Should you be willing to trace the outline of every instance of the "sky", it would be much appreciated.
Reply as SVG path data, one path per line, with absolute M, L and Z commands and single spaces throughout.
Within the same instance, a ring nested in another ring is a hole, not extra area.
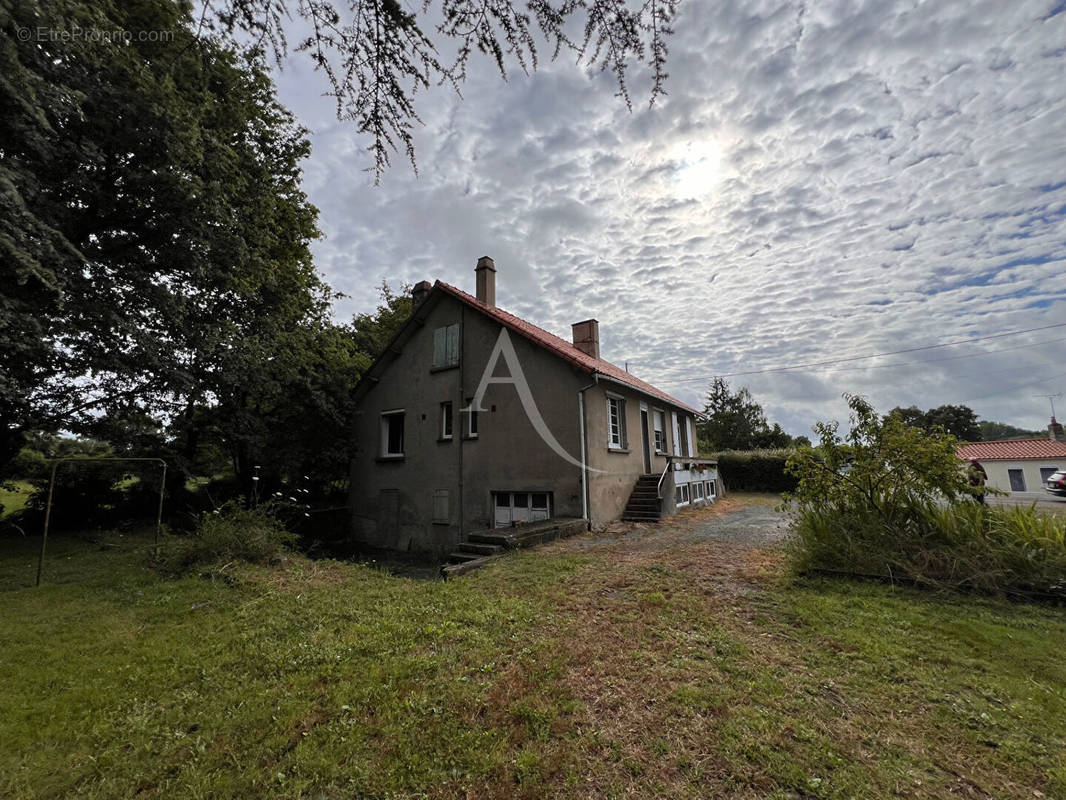
M 648 71 L 637 65 L 631 75 L 632 111 L 616 96 L 613 79 L 563 56 L 527 76 L 515 69 L 503 83 L 491 62 L 475 59 L 461 99 L 446 86 L 418 95 L 417 177 L 401 155 L 375 187 L 367 139 L 336 117 L 322 77 L 297 53 L 275 75 L 281 99 L 311 131 L 312 154 L 305 164 L 304 188 L 319 211 L 323 236 L 313 247 L 318 268 L 333 287 L 347 295 L 335 308 L 339 320 L 378 305 L 377 286 L 440 279 L 473 293 L 475 260 L 488 254 L 497 266 L 497 305 L 568 339 L 573 321 L 599 319 L 602 356 L 699 408 L 711 377 L 998 336 L 983 341 L 792 371 L 734 375 L 730 385 L 748 387 L 772 419 L 794 434 L 809 434 L 815 421 L 847 418 L 843 392 L 866 394 L 878 409 L 964 403 L 986 418 L 1037 429 L 1048 425 L 1048 394 L 1066 392 L 1066 326 L 1005 337 L 997 335 L 1066 323 L 1066 1 L 972 2 L 699 2 L 683 2 L 669 43 L 667 96 L 648 107 Z

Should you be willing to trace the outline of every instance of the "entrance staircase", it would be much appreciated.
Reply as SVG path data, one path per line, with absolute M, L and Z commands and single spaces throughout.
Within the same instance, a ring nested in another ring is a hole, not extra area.
M 625 521 L 642 522 L 658 522 L 661 518 L 661 501 L 658 496 L 658 487 L 660 476 L 653 474 L 645 474 L 638 478 L 622 515 L 621 519 Z

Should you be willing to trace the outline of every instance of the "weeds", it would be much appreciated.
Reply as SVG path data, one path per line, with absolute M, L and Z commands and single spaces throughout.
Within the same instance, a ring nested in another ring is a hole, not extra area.
M 296 542 L 296 535 L 288 531 L 276 515 L 274 507 L 268 505 L 253 509 L 242 509 L 233 502 L 216 511 L 203 515 L 194 534 L 173 538 L 171 545 L 162 554 L 158 562 L 159 569 L 165 574 L 178 575 L 186 574 L 200 568 L 222 565 L 238 561 L 261 564 L 277 562 L 282 553 Z

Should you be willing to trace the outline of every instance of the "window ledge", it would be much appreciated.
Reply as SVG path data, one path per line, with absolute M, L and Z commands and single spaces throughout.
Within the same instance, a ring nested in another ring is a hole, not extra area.
M 455 437 L 450 436 L 446 437 L 440 437 L 436 440 L 438 444 L 445 443 L 449 443 L 453 441 Z
M 466 441 L 478 440 L 478 434 L 464 434 L 462 438 Z
M 405 454 L 390 454 L 388 455 L 381 455 L 377 457 L 376 461 L 380 463 L 395 462 L 401 462 L 405 460 Z
M 609 453 L 625 454 L 629 454 L 631 452 L 630 449 L 626 448 L 608 447 L 607 449 Z
M 457 363 L 438 366 L 431 366 L 430 373 L 434 373 L 446 371 L 459 368 L 459 363 L 455 362 Z

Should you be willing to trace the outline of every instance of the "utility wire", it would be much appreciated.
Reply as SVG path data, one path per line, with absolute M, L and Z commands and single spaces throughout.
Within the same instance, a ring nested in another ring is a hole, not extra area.
M 974 338 L 866 355 L 784 366 L 727 373 L 723 373 L 695 378 L 676 379 L 672 383 L 681 383 L 710 380 L 714 378 L 721 378 L 784 372 L 808 368 L 825 366 L 862 360 L 929 350 L 978 342 L 1058 328 L 1066 327 L 1066 323 L 1059 323 L 1050 325 Z

